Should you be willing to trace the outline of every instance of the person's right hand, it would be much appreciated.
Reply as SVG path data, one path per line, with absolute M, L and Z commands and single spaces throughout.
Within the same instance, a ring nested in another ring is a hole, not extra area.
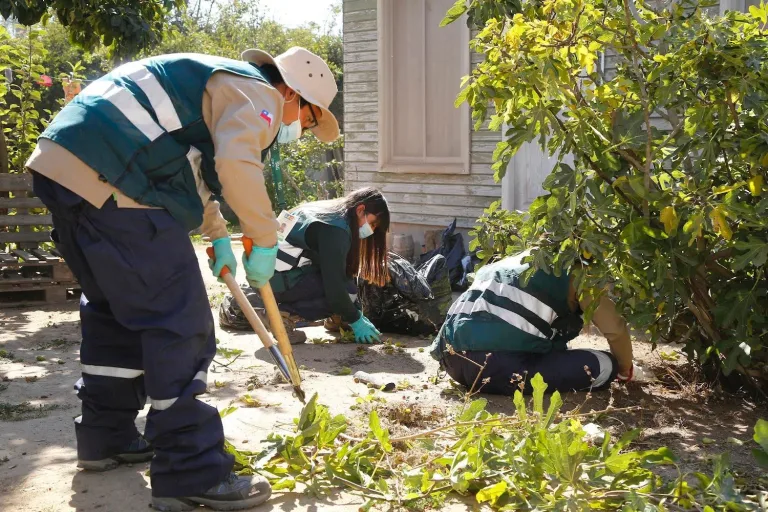
M 208 259 L 209 268 L 210 268 L 214 276 L 217 277 L 219 282 L 223 282 L 221 275 L 222 269 L 226 266 L 234 277 L 236 275 L 237 267 L 237 261 L 231 247 L 230 237 L 223 237 L 212 241 L 214 251 L 215 259 Z
M 371 322 L 365 316 L 361 314 L 360 318 L 355 322 L 350 324 L 355 336 L 355 342 L 358 343 L 370 344 L 376 341 L 380 341 L 381 334 Z

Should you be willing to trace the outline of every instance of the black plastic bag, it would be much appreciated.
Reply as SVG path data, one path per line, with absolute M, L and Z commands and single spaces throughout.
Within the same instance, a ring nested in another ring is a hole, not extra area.
M 231 293 L 227 293 L 222 302 L 219 309 L 219 324 L 221 328 L 242 331 L 252 331 L 250 324 Z M 242 290 L 246 296 L 250 304 L 259 312 L 266 316 L 266 313 L 259 293 L 248 285 L 241 285 Z
M 464 291 L 469 287 L 468 276 L 473 270 L 474 266 L 472 259 L 464 247 L 463 237 L 461 233 L 455 233 L 456 225 L 456 219 L 451 223 L 442 234 L 442 242 L 440 247 L 422 255 L 419 260 L 419 266 L 425 263 L 437 255 L 441 255 L 445 257 L 451 286 L 454 291 Z
M 450 283 L 444 257 L 438 254 L 417 269 L 411 263 L 390 251 L 389 256 L 389 273 L 392 280 L 383 288 L 365 282 L 360 288 L 360 298 L 364 313 L 380 331 L 390 333 L 416 335 L 430 335 L 436 333 L 443 322 L 451 299 Z M 439 293 L 435 295 L 435 285 Z

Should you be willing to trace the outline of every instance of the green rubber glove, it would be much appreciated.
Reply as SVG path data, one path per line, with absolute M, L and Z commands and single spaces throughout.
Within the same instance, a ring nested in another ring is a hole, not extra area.
M 208 258 L 208 264 L 214 276 L 217 277 L 219 282 L 223 282 L 223 279 L 220 277 L 221 271 L 225 266 L 228 267 L 232 275 L 236 277 L 237 265 L 237 261 L 232 249 L 230 239 L 229 237 L 223 237 L 212 241 L 215 256 L 215 260 Z
M 250 286 L 257 289 L 262 287 L 267 284 L 274 274 L 275 270 L 278 247 L 277 245 L 271 248 L 266 248 L 253 246 L 249 257 L 244 252 L 242 260 L 246 275 L 246 278 Z
M 355 336 L 355 342 L 357 343 L 370 344 L 380 340 L 381 334 L 372 323 L 362 313 L 360 317 L 356 322 L 350 324 Z

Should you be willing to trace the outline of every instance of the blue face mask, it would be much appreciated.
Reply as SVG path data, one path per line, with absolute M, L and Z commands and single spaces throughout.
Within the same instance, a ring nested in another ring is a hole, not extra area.
M 282 122 L 278 132 L 277 139 L 278 143 L 285 144 L 298 140 L 302 134 L 302 128 L 300 120 L 300 109 L 298 116 L 295 121 L 288 125 Z M 286 103 L 290 103 L 294 101 L 298 101 L 298 94 L 293 99 Z
M 364 239 L 370 237 L 374 232 L 369 223 L 367 221 L 363 226 L 359 227 L 359 237 L 360 239 Z
M 289 125 L 286 125 L 282 122 L 277 137 L 278 142 L 282 144 L 286 144 L 294 141 L 300 138 L 302 129 L 300 121 L 298 119 Z

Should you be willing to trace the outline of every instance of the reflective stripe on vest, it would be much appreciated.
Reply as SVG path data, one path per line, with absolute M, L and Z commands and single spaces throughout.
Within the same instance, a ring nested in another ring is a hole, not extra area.
M 182 128 L 182 123 L 170 97 L 155 76 L 143 65 L 137 62 L 132 62 L 118 67 L 110 75 L 115 78 L 128 78 L 141 88 L 147 97 L 159 121 L 159 125 L 153 120 L 150 114 L 138 101 L 130 91 L 118 83 L 107 80 L 99 80 L 92 83 L 79 94 L 83 97 L 101 97 L 107 100 L 119 110 L 122 115 L 152 142 L 166 132 L 171 132 Z M 195 146 L 191 146 L 186 156 L 192 170 L 198 195 L 205 207 L 212 194 L 202 177 L 202 154 Z
M 277 259 L 275 269 L 278 272 L 286 272 L 295 268 L 306 266 L 311 264 L 311 260 L 303 256 L 304 250 L 292 245 L 284 241 L 279 243 L 278 248 Z
M 540 325 L 551 325 L 558 316 L 552 308 L 532 295 L 512 285 L 493 280 L 472 283 L 471 289 L 452 305 L 448 312 L 448 317 L 459 315 L 469 315 L 479 312 L 486 312 L 500 319 L 518 329 L 534 336 L 544 339 L 551 339 L 554 334 L 551 330 L 544 332 L 532 322 L 517 312 L 497 304 L 493 304 L 483 297 L 491 294 L 505 298 L 541 319 Z M 479 291 L 481 295 L 472 300 L 470 297 L 478 295 Z

